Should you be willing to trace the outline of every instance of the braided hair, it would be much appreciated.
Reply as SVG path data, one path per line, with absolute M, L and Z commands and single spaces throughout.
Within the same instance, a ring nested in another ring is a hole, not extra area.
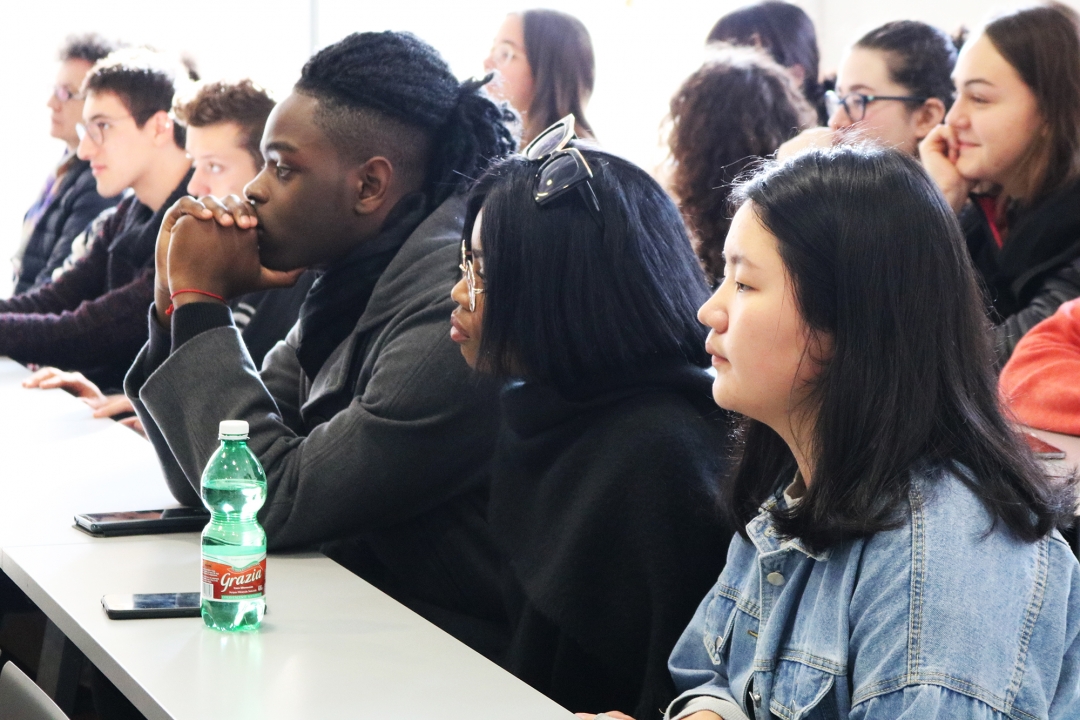
M 454 193 L 464 191 L 492 162 L 516 150 L 516 141 L 508 128 L 517 118 L 506 106 L 497 106 L 480 89 L 491 77 L 460 83 L 435 49 L 409 32 L 357 32 L 315 54 L 305 65 L 295 90 L 320 101 L 316 121 L 343 152 L 351 155 L 379 152 L 407 166 L 418 163 L 433 205 L 437 206 Z

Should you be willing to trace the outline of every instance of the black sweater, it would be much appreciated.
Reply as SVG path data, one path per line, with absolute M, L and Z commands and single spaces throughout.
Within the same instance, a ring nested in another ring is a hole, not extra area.
M 1010 227 L 1002 248 L 998 248 L 988 219 L 975 202 L 969 203 L 961 213 L 960 218 L 971 256 L 987 298 L 989 314 L 994 325 L 994 342 L 999 368 L 1007 361 L 1020 338 L 1039 322 L 1053 314 L 1062 303 L 1080 295 L 1080 182 L 1076 182 L 1047 197 L 1031 208 L 1009 218 Z
M 506 563 L 505 582 L 512 637 L 504 662 L 505 668 L 574 712 L 622 709 L 640 720 L 658 719 L 675 693 L 666 665 L 669 652 L 722 568 L 730 535 L 719 522 L 714 485 L 725 464 L 729 417 L 712 402 L 709 376 L 701 369 L 683 365 L 646 372 L 633 380 L 595 384 L 587 395 L 569 399 L 551 387 L 533 383 L 513 383 L 501 394 L 505 423 L 493 462 L 490 519 Z

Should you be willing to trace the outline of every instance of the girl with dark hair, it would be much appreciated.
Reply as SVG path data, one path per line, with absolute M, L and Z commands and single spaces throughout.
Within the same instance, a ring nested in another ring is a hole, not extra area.
M 856 137 L 916 155 L 919 142 L 941 123 L 952 102 L 954 93 L 951 75 L 957 56 L 955 41 L 942 31 L 919 21 L 897 21 L 887 23 L 865 34 L 845 53 L 838 71 L 835 90 L 825 93 L 829 129 L 811 129 L 781 149 L 781 157 L 786 157 L 808 146 L 823 147 Z
M 796 5 L 778 0 L 767 0 L 738 9 L 725 15 L 714 26 L 707 37 L 707 43 L 722 42 L 737 45 L 758 47 L 766 51 L 781 65 L 789 70 L 795 78 L 808 102 L 817 110 L 822 124 L 826 121 L 823 98 L 824 90 L 819 80 L 819 52 L 814 25 L 807 13 Z
M 670 101 L 670 146 L 669 187 L 679 200 L 683 217 L 695 237 L 698 254 L 712 284 L 723 275 L 723 248 L 731 217 L 728 200 L 733 181 L 757 163 L 774 154 L 781 144 L 801 129 L 813 126 L 816 115 L 787 72 L 762 51 L 753 48 L 721 46 L 715 55 L 686 80 Z
M 672 654 L 670 665 L 680 696 L 668 709 L 668 720 L 744 720 L 748 717 L 862 718 L 1074 718 L 1080 716 L 1080 566 L 1054 525 L 1072 515 L 1076 482 L 1050 481 L 999 408 L 977 287 L 955 216 L 914 158 L 893 149 L 845 148 L 810 151 L 763 172 L 745 184 L 726 244 L 726 279 L 698 315 L 712 329 L 706 342 L 717 375 L 712 391 L 718 405 L 744 415 L 737 470 L 725 481 L 722 506 L 741 527 L 729 548 L 726 567 Z
M 711 402 L 702 331 L 693 314 L 708 292 L 674 204 L 647 173 L 623 159 L 571 144 L 573 118 L 567 119 L 555 138 L 545 133 L 527 153 L 501 162 L 479 181 L 468 209 L 463 247 L 463 278 L 455 287 L 451 334 L 471 367 L 506 382 L 500 398 L 504 421 L 494 454 L 488 518 L 504 559 L 504 583 L 511 636 L 504 667 L 566 707 L 594 710 L 619 705 L 652 715 L 675 695 L 665 661 L 700 597 L 717 577 L 730 534 L 720 522 L 714 480 L 726 467 L 727 416 Z
M 1074 10 L 1055 3 L 1034 6 L 997 17 L 976 33 L 959 54 L 954 77 L 959 94 L 945 121 L 920 144 L 920 158 L 962 221 L 971 256 L 987 294 L 998 366 L 1007 360 L 1021 337 L 1065 301 L 1080 295 L 1080 19 Z
M 522 146 L 528 144 L 542 130 L 571 113 L 576 117 L 576 132 L 579 137 L 592 138 L 594 134 L 584 114 L 593 91 L 595 74 L 595 61 L 589 32 L 581 21 L 569 14 L 547 9 L 534 9 L 508 15 L 497 33 L 492 49 L 484 64 L 485 71 L 497 71 L 496 80 L 488 87 L 492 95 L 507 102 L 522 116 Z

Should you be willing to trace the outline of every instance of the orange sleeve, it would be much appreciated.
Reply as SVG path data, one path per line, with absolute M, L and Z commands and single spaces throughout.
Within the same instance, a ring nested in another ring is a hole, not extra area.
M 1021 339 L 1003 370 L 999 382 L 999 391 L 1004 402 L 1022 423 L 1032 427 L 1072 435 L 1080 435 L 1080 298 L 1064 304 L 1051 316 L 1034 327 Z

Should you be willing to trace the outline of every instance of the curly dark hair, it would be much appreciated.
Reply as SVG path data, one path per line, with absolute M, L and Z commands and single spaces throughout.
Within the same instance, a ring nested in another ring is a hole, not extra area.
M 728 200 L 733 182 L 765 158 L 774 154 L 781 144 L 802 130 L 816 124 L 817 116 L 789 73 L 764 52 L 754 48 L 719 45 L 715 55 L 686 80 L 671 100 L 669 145 L 671 164 L 670 189 L 679 200 L 684 220 L 696 240 L 698 254 L 707 273 L 713 282 L 723 274 L 723 248 L 731 217 Z
M 408 32 L 386 32 L 355 33 L 315 54 L 304 67 L 295 90 L 320 101 L 316 122 L 342 151 L 354 156 L 372 147 L 399 155 L 390 159 L 425 179 L 431 200 L 437 205 L 454 193 L 463 191 L 486 170 L 489 163 L 516 150 L 516 142 L 507 125 L 516 123 L 516 115 L 492 102 L 479 89 L 492 77 L 460 83 L 436 49 Z
M 275 105 L 274 101 L 264 89 L 248 78 L 235 83 L 220 81 L 201 85 L 192 97 L 177 101 L 174 107 L 174 113 L 178 121 L 189 127 L 204 127 L 221 123 L 232 122 L 239 126 L 243 137 L 243 146 L 252 157 L 257 168 L 262 168 L 264 162 L 260 149 L 260 143 L 267 118 Z

